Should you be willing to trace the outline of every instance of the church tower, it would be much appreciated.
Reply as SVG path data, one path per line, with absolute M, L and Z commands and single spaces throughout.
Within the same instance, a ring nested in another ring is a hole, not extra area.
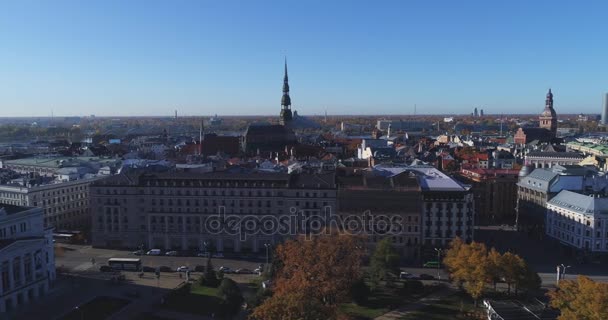
M 540 127 L 546 129 L 550 131 L 553 137 L 556 137 L 557 129 L 557 117 L 555 109 L 553 107 L 553 95 L 550 88 L 547 94 L 546 99 L 545 108 L 539 117 Z
M 289 94 L 289 89 L 288 76 L 286 58 L 285 60 L 284 82 L 283 85 L 283 93 L 281 101 L 280 123 L 283 125 L 288 125 L 292 121 L 291 100 Z

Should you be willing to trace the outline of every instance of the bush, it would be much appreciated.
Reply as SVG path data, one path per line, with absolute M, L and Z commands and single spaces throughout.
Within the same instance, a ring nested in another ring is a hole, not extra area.
M 356 304 L 361 305 L 367 302 L 368 298 L 370 294 L 370 289 L 364 281 L 363 279 L 358 279 L 360 280 L 355 281 L 352 286 L 350 291 L 350 295 L 352 299 Z

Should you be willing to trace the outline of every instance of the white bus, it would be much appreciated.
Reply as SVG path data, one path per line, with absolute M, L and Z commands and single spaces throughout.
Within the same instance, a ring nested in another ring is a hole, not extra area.
M 142 266 L 141 263 L 141 259 L 137 258 L 110 258 L 108 261 L 108 265 L 113 269 L 118 270 L 133 271 L 137 271 L 141 270 Z

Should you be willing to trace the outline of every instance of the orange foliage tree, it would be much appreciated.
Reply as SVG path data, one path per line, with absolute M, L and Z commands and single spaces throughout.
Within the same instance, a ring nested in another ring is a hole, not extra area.
M 352 284 L 362 276 L 361 261 L 363 250 L 363 243 L 361 238 L 348 235 L 335 234 L 316 236 L 309 240 L 301 236 L 294 240 L 288 240 L 276 248 L 275 257 L 278 261 L 278 268 L 273 279 L 273 295 L 253 311 L 252 318 L 268 320 L 281 319 L 338 319 L 337 305 L 347 299 Z
M 560 280 L 557 290 L 550 291 L 547 295 L 551 298 L 550 305 L 555 308 L 560 310 L 561 314 L 558 320 L 578 320 L 582 319 L 589 320 L 601 320 L 608 319 L 608 283 L 604 283 L 596 282 L 585 276 L 578 276 L 576 281 L 570 280 Z

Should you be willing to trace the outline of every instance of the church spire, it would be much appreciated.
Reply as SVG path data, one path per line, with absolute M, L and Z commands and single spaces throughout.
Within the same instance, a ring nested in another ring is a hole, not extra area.
M 289 86 L 288 79 L 287 62 L 285 56 L 284 68 L 283 93 L 281 100 L 281 107 L 280 120 L 281 124 L 285 124 L 289 123 L 292 119 L 291 105 L 291 101 L 289 93 Z

